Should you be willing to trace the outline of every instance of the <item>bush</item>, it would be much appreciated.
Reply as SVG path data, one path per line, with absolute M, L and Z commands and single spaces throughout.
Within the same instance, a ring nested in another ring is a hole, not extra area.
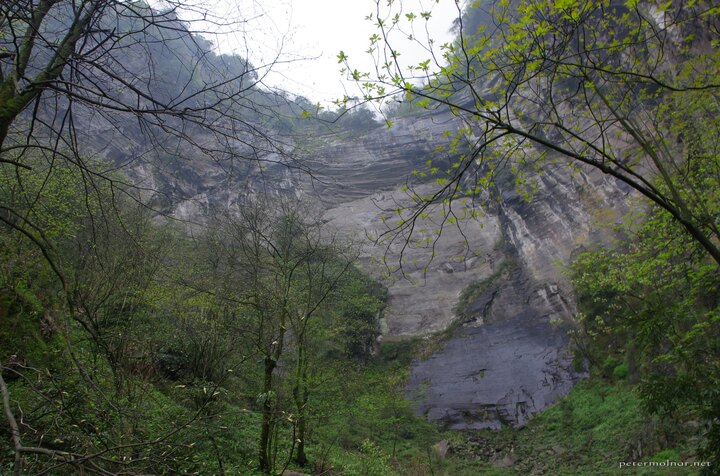
M 613 370 L 613 377 L 618 380 L 623 380 L 627 378 L 629 372 L 628 367 L 626 363 L 622 363 L 622 364 L 616 366 Z

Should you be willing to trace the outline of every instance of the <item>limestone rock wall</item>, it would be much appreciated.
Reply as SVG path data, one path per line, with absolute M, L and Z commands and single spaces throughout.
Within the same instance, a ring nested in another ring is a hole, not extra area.
M 528 282 L 505 308 L 525 308 L 539 298 L 537 309 L 540 314 L 553 320 L 570 321 L 574 312 L 574 300 L 563 271 L 573 256 L 594 242 L 607 242 L 613 238 L 610 226 L 619 222 L 631 204 L 631 194 L 628 188 L 594 171 L 571 172 L 567 166 L 551 166 L 538 178 L 538 189 L 529 203 L 516 192 L 511 181 L 499 184 L 502 200 L 498 203 L 475 203 L 477 218 L 462 220 L 456 225 L 444 224 L 440 238 L 433 235 L 440 226 L 437 220 L 418 220 L 412 242 L 428 238 L 429 242 L 418 246 L 408 245 L 402 236 L 376 246 L 370 243 L 388 229 L 382 218 L 395 208 L 410 204 L 407 194 L 401 189 L 410 173 L 433 157 L 433 145 L 451 125 L 448 118 L 426 118 L 398 121 L 398 130 L 382 131 L 356 142 L 331 145 L 324 150 L 323 187 L 317 187 L 314 191 L 327 208 L 326 219 L 348 235 L 365 239 L 364 268 L 381 279 L 387 273 L 387 265 L 396 270 L 394 279 L 387 281 L 390 299 L 385 317 L 387 336 L 394 337 L 428 335 L 445 329 L 457 319 L 453 309 L 461 292 L 469 285 L 488 279 L 510 260 L 527 276 Z M 432 190 L 433 184 L 428 184 L 417 189 L 421 194 Z M 402 254 L 404 274 L 396 272 Z
M 434 157 L 433 149 L 455 123 L 449 115 L 428 114 L 398 121 L 393 129 L 379 129 L 358 138 L 318 137 L 307 159 L 313 175 L 296 173 L 279 165 L 250 166 L 241 176 L 223 176 L 206 169 L 184 173 L 193 185 L 182 184 L 182 176 L 174 178 L 176 188 L 192 192 L 175 204 L 174 213 L 181 218 L 196 215 L 213 204 L 232 205 L 240 196 L 260 189 L 318 203 L 328 223 L 364 245 L 360 266 L 388 284 L 389 302 L 381 324 L 385 339 L 425 337 L 450 328 L 449 337 L 435 354 L 412 366 L 407 392 L 415 401 L 416 411 L 451 428 L 496 428 L 504 424 L 521 425 L 532 415 L 565 394 L 583 374 L 581 366 L 574 366 L 567 331 L 573 324 L 575 306 L 572 290 L 563 272 L 573 257 L 594 243 L 613 240 L 611 225 L 618 223 L 635 201 L 628 188 L 593 170 L 573 172 L 561 163 L 549 166 L 537 178 L 538 189 L 528 202 L 514 190 L 512 176 L 498 182 L 499 202 L 452 204 L 462 214 L 462 207 L 474 207 L 477 216 L 450 225 L 431 218 L 418 220 L 410 242 L 390 234 L 382 244 L 372 244 L 387 228 L 383 219 L 410 202 L 404 187 L 408 175 Z M 453 311 L 463 290 L 471 286 L 474 290 L 461 317 Z M 429 193 L 434 184 L 419 185 L 419 193 Z M 442 211 L 439 204 L 429 210 L 431 217 Z M 145 172 L 145 181 L 162 181 Z M 402 274 L 397 272 L 399 257 L 403 258 Z M 396 271 L 389 280 L 386 275 L 389 269 Z
M 573 257 L 594 244 L 614 240 L 612 225 L 618 224 L 636 201 L 628 187 L 593 170 L 571 172 L 569 166 L 549 166 L 538 178 L 538 189 L 528 202 L 515 191 L 511 180 L 499 183 L 500 203 L 474 204 L 481 211 L 476 218 L 461 221 L 457 226 L 446 226 L 436 242 L 433 231 L 439 224 L 420 220 L 416 226 L 418 241 L 428 235 L 431 243 L 411 247 L 400 237 L 381 246 L 366 245 L 363 261 L 364 268 L 379 278 L 403 256 L 403 278 L 388 281 L 389 305 L 384 317 L 384 335 L 389 338 L 427 336 L 452 326 L 449 339 L 431 357 L 413 364 L 407 389 L 408 397 L 415 401 L 415 411 L 452 429 L 479 428 L 498 428 L 504 425 L 522 425 L 533 415 L 566 394 L 584 374 L 582 362 L 574 362 L 567 331 L 574 325 L 575 301 L 565 271 Z M 345 165 L 323 169 L 327 175 L 345 183 L 343 191 L 334 195 L 329 187 L 323 199 L 331 202 L 325 218 L 350 236 L 378 237 L 385 229 L 382 219 L 391 208 L 408 204 L 408 198 L 401 188 L 410 170 L 433 156 L 429 143 L 447 128 L 447 122 L 426 120 L 411 125 L 400 123 L 400 133 L 377 134 L 371 141 L 343 148 Z M 477 290 L 460 317 L 453 310 L 462 291 L 470 285 Z M 419 189 L 420 193 L 430 191 L 431 184 Z M 383 164 L 391 164 L 385 174 Z

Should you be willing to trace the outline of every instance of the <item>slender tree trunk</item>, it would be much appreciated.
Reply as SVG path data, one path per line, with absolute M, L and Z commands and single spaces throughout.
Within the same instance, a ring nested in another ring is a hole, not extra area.
M 20 437 L 20 431 L 16 420 L 12 412 L 9 393 L 5 382 L 2 376 L 3 367 L 0 362 L 0 395 L 2 398 L 3 413 L 10 427 L 11 438 L 14 446 L 14 455 L 13 476 L 19 476 L 22 474 L 23 464 L 21 451 L 23 447 Z
M 308 462 L 305 450 L 305 438 L 307 423 L 305 409 L 307 405 L 307 398 L 308 394 L 306 386 L 302 391 L 302 402 L 298 419 L 298 445 L 296 462 L 301 466 L 306 466 Z
M 273 388 L 273 373 L 276 366 L 276 361 L 270 356 L 266 356 L 264 362 L 265 366 L 263 391 L 264 399 L 262 409 L 262 421 L 259 451 L 259 464 L 261 471 L 267 474 L 271 473 L 272 469 L 271 452 L 270 443 L 272 431 L 272 418 L 273 402 L 271 397 L 271 393 Z
M 298 414 L 297 421 L 297 446 L 296 461 L 300 466 L 304 466 L 308 463 L 305 451 L 306 417 L 306 411 L 308 398 L 307 379 L 307 367 L 305 349 L 304 335 L 298 337 L 298 350 L 296 380 L 293 390 L 293 396 Z
M 640 380 L 640 366 L 638 360 L 638 351 L 637 346 L 634 340 L 631 340 L 626 352 L 626 356 L 628 364 L 628 381 L 633 385 L 637 384 Z

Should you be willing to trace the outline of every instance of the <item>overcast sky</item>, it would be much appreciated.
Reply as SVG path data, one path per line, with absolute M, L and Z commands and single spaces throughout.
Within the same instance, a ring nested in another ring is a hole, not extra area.
M 348 55 L 352 66 L 362 71 L 371 69 L 374 65 L 366 52 L 369 46 L 369 38 L 376 30 L 366 17 L 376 9 L 375 0 L 240 0 L 227 4 L 230 11 L 228 15 L 247 19 L 240 35 L 215 40 L 221 50 L 225 52 L 233 51 L 243 56 L 249 56 L 253 64 L 260 65 L 273 61 L 280 51 L 281 63 L 274 66 L 273 71 L 266 79 L 266 85 L 277 87 L 327 105 L 334 99 L 342 98 L 344 92 L 337 56 L 341 49 Z M 454 0 L 405 0 L 401 18 L 407 12 L 433 11 L 428 23 L 431 35 L 438 45 L 450 39 L 449 31 L 457 12 Z M 405 62 L 415 64 L 428 58 L 421 48 L 411 48 L 406 44 L 398 44 Z M 424 37 L 424 20 L 418 19 L 413 22 L 419 30 L 417 37 Z M 357 94 L 355 87 L 347 82 L 348 96 Z M 387 9 L 387 0 L 381 0 L 382 7 Z

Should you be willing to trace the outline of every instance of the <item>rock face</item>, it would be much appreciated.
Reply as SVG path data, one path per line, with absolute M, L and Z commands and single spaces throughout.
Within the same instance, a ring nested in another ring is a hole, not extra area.
M 403 269 L 406 277 L 399 276 L 387 281 L 389 295 L 388 305 L 384 317 L 385 335 L 391 337 L 408 337 L 431 334 L 445 329 L 456 319 L 452 309 L 456 305 L 459 293 L 476 280 L 489 278 L 493 274 L 494 263 L 503 261 L 497 247 L 502 240 L 500 223 L 496 216 L 487 216 L 481 219 L 469 221 L 445 228 L 437 242 L 432 241 L 416 246 L 407 246 L 402 236 L 393 242 L 372 246 L 368 243 L 362 256 L 362 263 L 366 270 L 381 278 L 386 270 L 383 260 L 387 261 L 388 265 L 397 267 L 400 254 L 404 253 Z M 403 199 L 400 193 L 391 191 L 386 193 L 376 193 L 368 197 L 342 204 L 329 210 L 325 216 L 334 225 L 349 234 L 365 234 L 377 238 L 384 230 L 381 219 L 387 209 Z M 419 220 L 418 228 L 427 227 L 427 232 L 419 235 L 433 239 L 436 227 L 425 220 Z M 465 243 L 467 239 L 471 252 L 467 252 Z
M 561 274 L 570 258 L 592 242 L 607 241 L 613 237 L 606 226 L 617 223 L 628 209 L 630 190 L 599 174 L 580 171 L 573 176 L 565 167 L 558 166 L 540 176 L 537 191 L 529 203 L 515 192 L 511 176 L 497 186 L 502 189 L 502 201 L 497 204 L 455 204 L 455 213 L 462 216 L 464 208 L 475 207 L 476 217 L 444 225 L 439 239 L 434 233 L 440 228 L 437 218 L 419 219 L 410 245 L 400 236 L 373 247 L 367 239 L 363 261 L 366 269 L 379 277 L 383 276 L 384 264 L 397 267 L 402 253 L 404 278 L 388 282 L 390 301 L 385 317 L 387 324 L 386 334 L 391 337 L 423 336 L 444 330 L 458 318 L 453 311 L 459 295 L 470 284 L 483 282 L 512 260 L 528 278 L 528 285 L 505 303 L 502 319 L 526 310 L 531 299 L 538 299 L 543 308 L 541 315 L 565 321 L 571 320 L 574 309 L 570 288 Z M 398 121 L 398 128 L 359 140 L 349 145 L 345 143 L 323 149 L 316 161 L 325 163 L 320 180 L 328 185 L 316 189 L 328 210 L 325 215 L 328 221 L 351 236 L 378 238 L 387 229 L 382 218 L 393 214 L 393 209 L 410 204 L 407 194 L 401 189 L 411 171 L 433 157 L 432 139 L 441 137 L 448 126 L 448 118 L 439 119 L 431 117 L 412 121 Z M 433 183 L 416 188 L 421 195 L 434 190 Z M 442 205 L 428 209 L 429 215 L 436 217 Z
M 384 268 L 378 262 L 396 266 L 402 253 L 405 278 L 388 282 L 389 300 L 384 329 L 387 338 L 426 336 L 454 326 L 443 346 L 426 360 L 416 362 L 412 367 L 406 394 L 415 401 L 416 411 L 453 429 L 482 428 L 524 424 L 528 418 L 566 394 L 583 375 L 582 362 L 574 365 L 567 330 L 572 327 L 575 307 L 572 291 L 563 271 L 574 255 L 593 243 L 610 241 L 613 237 L 608 225 L 617 224 L 633 202 L 629 188 L 593 171 L 570 172 L 568 167 L 556 166 L 539 177 L 537 190 L 529 203 L 513 190 L 512 177 L 499 184 L 503 200 L 485 208 L 474 218 L 444 228 L 436 242 L 432 220 L 418 221 L 419 238 L 431 237 L 430 243 L 409 247 L 403 239 L 392 240 L 379 247 L 367 247 L 362 261 L 365 268 L 380 277 Z M 381 218 L 394 208 L 409 203 L 406 195 L 400 188 L 411 169 L 433 156 L 427 138 L 439 137 L 448 126 L 445 120 L 427 120 L 401 125 L 398 130 L 343 149 L 343 167 L 322 169 L 327 175 L 347 184 L 324 217 L 348 234 L 378 237 L 384 229 Z M 474 290 L 460 318 L 453 310 L 462 291 L 470 285 Z M 388 174 L 381 173 L 384 163 L 391 164 Z M 369 189 L 367 176 L 374 178 Z
M 424 336 L 451 329 L 443 346 L 428 359 L 414 363 L 406 392 L 415 402 L 417 412 L 455 429 L 519 425 L 566 393 L 583 374 L 573 369 L 566 330 L 572 326 L 575 309 L 571 288 L 562 272 L 567 263 L 588 245 L 613 239 L 607 225 L 618 223 L 633 201 L 629 189 L 594 171 L 574 172 L 561 164 L 549 166 L 537 178 L 537 190 L 529 203 L 514 191 L 512 175 L 497 181 L 500 202 L 438 204 L 428 210 L 428 218 L 419 218 L 410 241 L 389 234 L 381 245 L 372 244 L 387 228 L 387 216 L 411 202 L 403 187 L 409 174 L 436 156 L 434 147 L 443 140 L 443 132 L 455 127 L 451 116 L 437 113 L 400 120 L 391 130 L 379 129 L 359 138 L 318 137 L 311 153 L 314 178 L 295 174 L 278 165 L 259 171 L 268 179 L 261 185 L 276 193 L 317 201 L 326 211 L 324 217 L 336 229 L 365 243 L 360 265 L 380 279 L 403 258 L 402 278 L 387 280 L 389 303 L 382 322 L 383 334 L 390 339 Z M 215 170 L 197 170 L 191 186 L 176 178 L 175 187 L 193 192 L 174 207 L 175 216 L 189 217 L 212 204 L 230 205 L 253 184 L 257 188 L 258 170 L 247 169 L 241 178 L 219 178 Z M 449 224 L 436 218 L 449 205 L 460 215 L 472 208 L 474 217 Z M 136 173 L 147 181 L 161 180 L 142 170 Z M 457 310 L 458 299 L 465 289 L 466 307 Z M 419 185 L 418 193 L 428 193 L 435 184 Z
M 550 321 L 548 314 L 565 316 L 565 305 L 559 295 L 537 293 L 528 297 L 527 289 L 539 289 L 521 268 L 514 268 L 481 295 L 469 308 L 478 319 L 457 329 L 441 349 L 427 360 L 416 362 L 413 366 L 408 386 L 408 396 L 416 401 L 416 410 L 432 420 L 439 420 L 449 429 L 486 428 L 499 429 L 503 424 L 522 425 L 533 414 L 543 409 L 567 393 L 583 374 L 573 369 L 573 356 L 568 351 L 567 325 L 559 321 Z

